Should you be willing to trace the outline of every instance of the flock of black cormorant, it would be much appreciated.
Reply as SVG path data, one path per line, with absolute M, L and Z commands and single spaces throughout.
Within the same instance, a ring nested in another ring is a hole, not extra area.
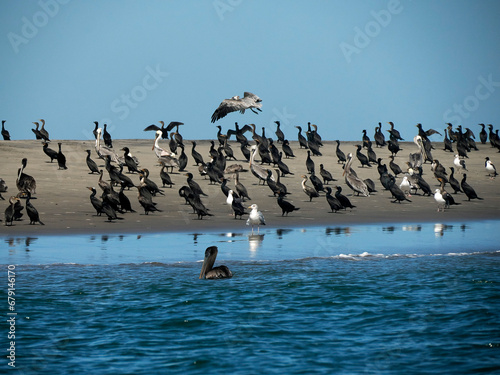
M 448 124 L 444 130 L 443 150 L 454 155 L 453 166 L 449 166 L 450 176 L 445 166 L 432 156 L 435 146 L 428 137 L 442 134 L 434 129 L 424 130 L 421 124 L 417 124 L 418 133 L 413 139 L 418 151 L 410 154 L 405 164 L 398 165 L 395 158 L 401 150 L 399 142 L 403 139 L 393 122 L 389 122 L 389 140 L 385 139 L 381 122 L 375 128 L 373 143 L 366 130 L 362 130 L 361 143 L 356 145 L 355 155 L 361 169 L 376 166 L 383 189 L 390 192 L 394 202 L 413 202 L 409 197 L 418 193 L 429 196 L 433 195 L 440 212 L 456 203 L 451 194 L 464 193 L 468 199 L 481 199 L 468 182 L 466 161 L 468 153 L 478 149 L 474 134 L 470 129 Z M 251 172 L 256 177 L 257 183 L 268 186 L 284 216 L 300 209 L 285 199 L 290 193 L 280 178 L 294 174 L 286 163 L 287 159 L 296 158 L 297 151 L 292 149 L 279 121 L 276 121 L 276 139 L 266 136 L 264 126 L 260 135 L 254 123 L 239 127 L 238 123 L 224 134 L 220 125 L 215 141 L 211 141 L 210 160 L 206 161 L 196 149 L 197 141 L 191 141 L 191 164 L 196 165 L 201 178 L 209 178 L 209 184 L 220 184 L 236 219 L 249 214 L 248 225 L 265 225 L 264 217 L 255 204 L 247 208 L 242 202 L 250 199 L 247 189 L 240 181 L 239 174 L 247 171 L 243 165 L 236 163 L 228 165 L 230 161 L 238 161 L 229 141 L 233 135 Z M 92 157 L 92 150 L 86 150 L 86 163 L 90 174 L 99 174 L 97 184 L 102 192 L 99 196 L 96 189 L 90 186 L 90 203 L 99 217 L 104 213 L 108 221 L 121 220 L 124 212 L 135 212 L 123 190 L 132 188 L 137 189 L 137 200 L 146 215 L 162 211 L 154 201 L 155 196 L 165 194 L 150 177 L 149 169 L 140 167 L 139 159 L 132 155 L 128 147 L 121 148 L 122 156 L 115 152 L 111 135 L 105 125 L 100 129 L 98 122 L 94 122 L 95 153 L 104 163 L 109 179 L 104 177 L 104 171 Z M 206 196 L 192 172 L 184 172 L 190 162 L 179 129 L 183 122 L 172 121 L 166 127 L 164 122 L 160 121 L 161 126 L 151 125 L 143 130 L 155 132 L 153 150 L 161 167 L 159 175 L 163 188 L 174 185 L 170 176 L 174 169 L 185 173 L 186 183 L 178 189 L 178 193 L 192 209 L 199 219 L 212 215 L 202 200 Z M 316 124 L 308 123 L 305 131 L 298 125 L 297 146 L 306 150 L 305 167 L 308 175 L 302 175 L 301 188 L 310 201 L 321 198 L 323 192 L 331 212 L 337 212 L 355 207 L 342 192 L 342 187 L 323 163 L 319 164 L 318 175 L 314 158 L 321 158 L 324 145 Z M 25 172 L 29 161 L 24 158 L 18 171 L 16 182 L 18 193 L 9 198 L 5 213 L 5 225 L 11 225 L 22 217 L 22 198 L 26 199 L 26 208 L 31 224 L 42 223 L 36 209 L 30 200 L 36 192 L 36 180 Z M 342 174 L 346 185 L 355 195 L 368 197 L 378 190 L 373 180 L 360 178 L 352 166 L 355 160 L 352 152 L 344 153 L 341 149 L 341 142 L 337 139 L 335 152 L 339 163 L 343 166 Z M 212 117 L 213 123 L 233 111 L 260 109 L 262 100 L 253 94 L 245 93 L 244 98 L 234 97 L 223 101 Z M 55 159 L 60 170 L 67 170 L 66 158 L 62 151 L 63 142 L 59 142 L 57 151 L 49 147 L 50 139 L 44 120 L 40 119 L 32 130 L 36 139 L 41 139 L 43 152 L 49 157 L 51 164 Z M 478 124 L 482 127 L 479 136 L 480 142 L 500 150 L 500 141 L 497 130 L 491 125 Z M 429 161 L 431 170 L 440 187 L 433 190 L 423 176 L 423 165 Z M 389 168 L 376 155 L 376 149 L 386 147 L 391 154 Z M 495 178 L 497 172 L 490 158 L 486 157 L 485 168 L 490 178 Z M 5 126 L 6 121 L 2 121 L 2 136 L 5 141 L 11 140 L 11 136 Z M 6 182 L 0 178 L 0 193 L 7 191 Z M 235 185 L 231 190 L 227 185 L 228 178 L 233 178 Z M 134 182 L 127 174 L 138 174 L 139 182 Z M 161 148 L 160 140 L 168 140 L 168 148 Z M 460 183 L 455 177 L 457 173 L 463 175 Z M 446 184 L 453 190 L 450 195 L 445 189 Z M 336 193 L 328 186 L 329 182 L 334 184 Z M 399 175 L 403 175 L 401 183 L 395 182 Z M 246 137 L 249 132 L 252 139 Z

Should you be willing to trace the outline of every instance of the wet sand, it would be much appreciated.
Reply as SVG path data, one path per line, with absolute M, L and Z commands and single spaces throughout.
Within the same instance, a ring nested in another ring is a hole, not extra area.
M 245 225 L 248 214 L 241 219 L 235 219 L 218 184 L 210 185 L 208 178 L 201 177 L 191 155 L 191 142 L 184 140 L 189 161 L 185 172 L 174 171 L 170 174 L 175 186 L 162 188 L 165 196 L 157 195 L 154 200 L 162 211 L 145 214 L 137 199 L 136 188 L 126 192 L 136 213 L 117 214 L 124 219 L 108 222 L 106 216 L 97 216 L 89 200 L 90 192 L 86 187 L 95 186 L 100 197 L 101 191 L 97 183 L 100 175 L 90 174 L 85 161 L 87 148 L 92 151 L 92 157 L 104 170 L 104 161 L 97 158 L 93 141 L 63 141 L 62 150 L 67 159 L 68 170 L 59 170 L 55 160 L 52 164 L 43 151 L 41 141 L 33 140 L 17 141 L 0 141 L 0 156 L 2 163 L 0 175 L 6 182 L 9 190 L 1 194 L 6 200 L 0 202 L 1 217 L 0 236 L 21 235 L 131 233 L 177 231 L 199 233 L 215 230 L 232 231 L 251 231 L 250 227 Z M 258 184 L 235 141 L 230 141 L 231 146 L 238 161 L 227 161 L 227 165 L 240 164 L 248 171 L 240 173 L 240 180 L 246 187 L 251 198 L 248 204 L 256 203 L 265 216 L 267 227 L 278 228 L 316 226 L 336 226 L 372 223 L 396 223 L 447 222 L 500 219 L 500 199 L 499 178 L 489 179 L 484 166 L 485 157 L 489 156 L 495 165 L 500 165 L 500 154 L 488 144 L 478 144 L 479 151 L 471 151 L 467 160 L 467 181 L 484 200 L 468 200 L 462 192 L 453 196 L 459 204 L 439 213 L 433 196 L 422 196 L 420 192 L 408 198 L 413 202 L 392 203 L 391 193 L 382 188 L 376 166 L 362 168 L 354 155 L 353 167 L 360 178 L 371 178 L 376 184 L 377 191 L 368 197 L 353 196 L 342 175 L 342 164 L 338 164 L 335 152 L 336 142 L 326 140 L 321 150 L 323 156 L 313 157 L 318 176 L 320 162 L 338 181 L 329 183 L 335 192 L 334 185 L 339 184 L 356 208 L 336 213 L 331 213 L 323 192 L 310 203 L 301 186 L 301 175 L 306 174 L 306 150 L 300 149 L 297 142 L 290 142 L 296 157 L 283 160 L 294 174 L 280 178 L 290 193 L 286 199 L 301 209 L 283 217 L 276 200 L 268 186 Z M 14 222 L 12 227 L 5 227 L 3 213 L 8 204 L 8 197 L 17 194 L 16 181 L 17 171 L 24 156 L 29 160 L 25 173 L 36 178 L 37 190 L 32 201 L 45 225 L 29 225 L 29 219 L 24 209 L 22 220 Z M 152 149 L 153 140 L 113 140 L 114 148 L 119 155 L 124 154 L 120 149 L 126 146 L 140 160 L 140 167 L 150 169 L 150 178 L 161 187 L 159 173 L 161 168 Z M 192 210 L 178 194 L 179 187 L 186 185 L 186 172 L 191 172 L 208 197 L 202 197 L 202 201 L 214 216 L 198 219 Z M 431 139 L 435 148 L 432 153 L 446 168 L 453 166 L 453 153 L 443 151 L 442 137 L 434 135 Z M 401 142 L 402 149 L 394 161 L 404 170 L 409 153 L 417 152 L 416 145 L 408 142 Z M 424 178 L 433 190 L 440 185 L 431 171 L 431 167 L 428 162 L 424 167 Z M 208 161 L 209 141 L 197 141 L 197 151 Z M 355 154 L 357 142 L 341 142 L 342 152 Z M 387 148 L 376 148 L 375 152 L 388 166 L 390 153 Z M 138 174 L 127 174 L 135 183 L 139 183 Z M 52 140 L 50 147 L 57 150 L 57 140 Z M 164 140 L 160 143 L 163 148 L 168 149 L 168 142 Z M 232 179 L 227 183 L 230 188 L 235 187 Z M 460 181 L 462 176 L 459 172 L 455 177 Z M 398 186 L 402 179 L 401 174 L 397 179 Z M 108 179 L 106 170 L 103 175 Z

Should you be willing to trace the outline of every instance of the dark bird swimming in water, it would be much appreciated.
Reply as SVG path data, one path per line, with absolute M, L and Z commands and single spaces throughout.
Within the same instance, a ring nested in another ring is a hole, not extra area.
M 213 267 L 218 253 L 218 248 L 215 246 L 211 246 L 206 249 L 203 263 L 199 278 L 200 279 L 219 279 L 230 278 L 233 276 L 232 273 L 227 266 L 223 265 L 215 267 Z
M 246 109 L 250 109 L 254 113 L 259 114 L 254 109 L 261 111 L 262 103 L 261 105 L 262 100 L 257 96 L 249 92 L 244 92 L 244 97 L 235 96 L 229 99 L 226 99 L 221 102 L 219 106 L 214 112 L 212 116 L 211 121 L 213 123 L 220 119 L 224 117 L 229 113 L 236 111 L 240 111 L 243 115 Z

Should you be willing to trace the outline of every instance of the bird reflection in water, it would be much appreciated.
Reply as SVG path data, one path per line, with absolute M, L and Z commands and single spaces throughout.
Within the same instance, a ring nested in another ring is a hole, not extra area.
M 263 241 L 265 235 L 263 233 L 262 235 L 258 234 L 251 234 L 248 236 L 249 244 L 249 249 L 252 254 L 256 254 L 255 253 L 261 245 Z
M 344 235 L 350 235 L 351 233 L 351 228 L 349 227 L 337 227 L 331 228 L 329 227 L 325 229 L 325 234 L 328 236 L 332 235 L 332 234 L 337 236 Z
M 30 247 L 34 242 L 38 240 L 38 238 L 36 237 L 12 237 L 5 239 L 5 243 L 7 243 L 10 249 L 11 248 L 15 248 L 19 246 L 25 246 L 25 251 L 30 251 Z
M 437 224 L 434 224 L 434 232 L 436 237 L 442 237 L 446 231 L 450 231 L 453 229 L 453 225 L 448 225 L 439 223 L 435 223 Z

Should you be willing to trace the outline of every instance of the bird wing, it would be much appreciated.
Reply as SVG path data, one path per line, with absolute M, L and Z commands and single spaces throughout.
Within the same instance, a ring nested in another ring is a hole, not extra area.
M 220 119 L 224 117 L 229 113 L 236 111 L 240 111 L 244 114 L 244 110 L 248 108 L 247 104 L 241 99 L 226 99 L 221 102 L 219 106 L 214 112 L 212 116 L 211 122 L 213 123 Z
M 181 122 L 177 122 L 173 121 L 175 122 L 170 122 L 168 126 L 166 128 L 167 131 L 171 131 L 174 127 L 179 126 L 185 124 Z
M 148 126 L 143 130 L 146 131 L 157 131 L 162 129 L 156 125 L 153 124 Z

